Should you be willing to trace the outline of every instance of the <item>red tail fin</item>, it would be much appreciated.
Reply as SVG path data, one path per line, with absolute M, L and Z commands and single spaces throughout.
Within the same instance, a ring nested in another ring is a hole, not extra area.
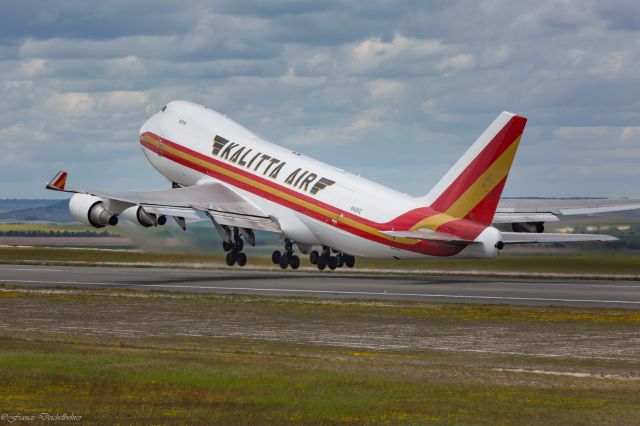
M 460 219 L 468 219 L 486 225 L 491 224 L 526 123 L 527 119 L 504 111 L 486 130 L 423 200 L 434 209 L 451 218 Z

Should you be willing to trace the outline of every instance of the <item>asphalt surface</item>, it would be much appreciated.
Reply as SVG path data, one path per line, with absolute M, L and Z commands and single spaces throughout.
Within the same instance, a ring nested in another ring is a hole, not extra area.
M 423 300 L 444 302 L 493 303 L 622 308 L 640 309 L 640 281 L 534 280 L 524 279 L 445 277 L 394 275 L 346 274 L 334 273 L 252 271 L 236 269 L 220 270 L 204 270 L 148 268 L 102 267 L 56 267 L 0 265 L 0 284 L 40 287 L 70 287 L 199 292 L 229 294 L 233 293 L 287 296 L 358 298 L 401 300 Z

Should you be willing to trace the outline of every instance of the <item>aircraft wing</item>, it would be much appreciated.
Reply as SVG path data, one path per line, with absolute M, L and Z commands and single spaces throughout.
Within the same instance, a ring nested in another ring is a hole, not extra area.
M 504 223 L 527 222 L 543 222 L 556 221 L 560 220 L 559 216 L 580 215 L 640 209 L 640 200 L 636 199 L 620 199 L 616 200 L 608 199 L 501 199 L 495 214 L 493 224 Z
M 243 228 L 264 230 L 274 232 L 280 232 L 280 226 L 274 218 L 267 215 L 250 201 L 236 191 L 221 183 L 208 183 L 195 186 L 152 191 L 122 191 L 75 189 L 66 187 L 66 172 L 60 172 L 46 185 L 47 189 L 65 192 L 87 194 L 109 200 L 118 213 L 129 207 L 136 205 L 142 206 L 146 212 L 157 214 L 196 220 L 203 219 L 203 214 L 211 217 L 221 225 L 235 226 Z
M 523 244 L 546 243 L 564 243 L 573 242 L 596 241 L 615 241 L 619 239 L 610 235 L 590 234 L 575 234 L 553 233 L 532 233 L 510 232 L 501 232 L 503 244 Z

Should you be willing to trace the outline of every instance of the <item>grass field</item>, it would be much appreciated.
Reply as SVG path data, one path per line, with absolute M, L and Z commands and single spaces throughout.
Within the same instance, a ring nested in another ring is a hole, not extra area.
M 0 331 L 0 412 L 5 413 L 63 413 L 81 415 L 83 424 L 524 424 L 636 424 L 640 416 L 640 342 L 637 338 L 640 312 L 629 310 L 502 306 L 210 295 L 181 295 L 153 292 L 70 290 L 31 290 L 0 286 L 0 307 L 3 313 Z
M 0 223 L 0 232 L 6 233 L 10 231 L 19 232 L 41 232 L 45 233 L 50 232 L 59 232 L 82 233 L 90 232 L 97 233 L 106 233 L 114 235 L 119 234 L 112 228 L 102 228 L 98 229 L 83 225 L 77 224 L 65 224 L 43 223 Z
M 79 224 L 63 224 L 41 223 L 0 223 L 0 231 L 66 231 L 77 232 L 95 229 Z
M 595 253 L 575 255 L 502 255 L 495 259 L 442 259 L 411 261 L 377 260 L 358 258 L 356 266 L 352 271 L 389 270 L 398 272 L 407 271 L 413 273 L 463 273 L 467 272 L 519 274 L 523 273 L 538 274 L 550 273 L 592 275 L 615 275 L 636 277 L 640 276 L 640 255 Z M 136 266 L 171 266 L 204 268 L 219 267 L 226 267 L 223 253 L 217 252 L 210 254 L 199 252 L 189 252 L 185 253 L 80 249 L 56 248 L 0 247 L 0 263 L 59 264 L 95 265 L 122 264 Z M 270 268 L 277 268 L 267 256 L 253 256 L 249 251 L 249 261 L 247 267 Z M 307 259 L 303 258 L 302 265 L 312 269 Z M 350 271 L 343 267 L 340 272 Z

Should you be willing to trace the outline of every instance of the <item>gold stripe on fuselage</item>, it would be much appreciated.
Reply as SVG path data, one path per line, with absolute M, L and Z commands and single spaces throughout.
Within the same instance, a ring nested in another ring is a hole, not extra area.
M 373 235 L 380 238 L 398 243 L 412 245 L 417 244 L 421 240 L 408 238 L 394 237 L 385 234 L 370 225 L 363 224 L 353 219 L 339 215 L 326 209 L 292 195 L 220 166 L 215 165 L 209 160 L 204 160 L 183 151 L 175 148 L 166 144 L 162 144 L 162 151 L 209 170 L 223 175 L 251 186 L 256 189 L 266 192 L 304 208 L 312 211 L 335 221 Z M 151 138 L 143 136 L 143 138 L 146 142 L 158 147 L 159 142 Z

